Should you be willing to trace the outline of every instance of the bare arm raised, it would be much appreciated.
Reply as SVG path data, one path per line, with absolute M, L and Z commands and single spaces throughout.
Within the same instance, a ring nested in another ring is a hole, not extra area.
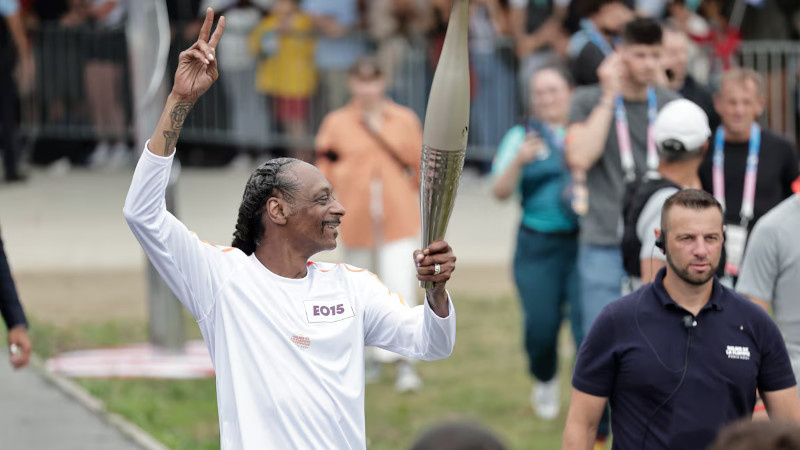
M 612 54 L 606 58 L 598 69 L 598 75 L 602 89 L 602 94 L 599 101 L 585 121 L 571 125 L 568 130 L 568 138 L 566 142 L 565 155 L 567 162 L 570 167 L 584 171 L 588 171 L 602 156 L 610 128 L 614 118 L 614 99 L 621 89 L 621 74 L 623 67 L 618 54 Z
M 208 8 L 198 39 L 193 45 L 180 54 L 178 67 L 175 76 L 174 84 L 156 128 L 150 139 L 148 150 L 159 156 L 169 156 L 173 153 L 185 119 L 199 97 L 207 91 L 219 76 L 215 52 L 216 47 L 224 31 L 225 25 L 225 17 L 220 17 L 214 34 L 211 35 L 214 13 L 212 9 Z

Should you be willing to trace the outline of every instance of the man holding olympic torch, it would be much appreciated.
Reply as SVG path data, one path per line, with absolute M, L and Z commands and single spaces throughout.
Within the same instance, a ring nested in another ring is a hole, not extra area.
M 197 321 L 214 362 L 222 449 L 259 448 L 365 448 L 364 377 L 364 346 L 377 346 L 414 359 L 431 360 L 449 357 L 455 342 L 455 309 L 444 287 L 454 270 L 456 258 L 447 242 L 438 239 L 413 254 L 419 280 L 429 284 L 424 305 L 410 309 L 371 273 L 348 265 L 317 263 L 309 260 L 315 253 L 336 247 L 337 228 L 346 210 L 335 198 L 329 181 L 312 165 L 288 157 L 266 161 L 251 174 L 243 195 L 232 246 L 224 247 L 203 242 L 166 210 L 164 196 L 178 137 L 185 119 L 196 101 L 218 78 L 215 49 L 223 33 L 225 21 L 223 16 L 212 35 L 213 12 L 209 7 L 197 42 L 181 54 L 172 90 L 158 124 L 137 165 L 124 207 L 125 218 L 156 269 Z

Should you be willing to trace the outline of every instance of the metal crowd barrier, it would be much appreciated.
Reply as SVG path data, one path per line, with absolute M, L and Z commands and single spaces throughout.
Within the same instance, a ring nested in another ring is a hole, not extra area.
M 752 68 L 764 76 L 766 83 L 766 99 L 765 118 L 767 126 L 774 131 L 780 133 L 793 142 L 798 143 L 798 97 L 800 93 L 798 89 L 798 77 L 800 77 L 800 45 L 795 41 L 749 41 L 742 43 L 739 52 L 739 61 L 742 66 Z
M 32 92 L 22 99 L 22 131 L 30 140 L 43 139 L 70 141 L 108 139 L 131 139 L 132 112 L 127 49 L 118 47 L 123 30 L 100 30 L 84 26 L 70 28 L 45 24 L 34 37 L 37 65 L 37 78 Z M 253 74 L 226 68 L 225 55 L 219 54 L 221 79 L 198 103 L 187 120 L 181 138 L 184 143 L 227 145 L 255 152 L 301 144 L 311 148 L 319 124 L 332 105 L 327 104 L 331 87 L 320 84 L 309 103 L 308 114 L 303 123 L 304 136 L 300 139 L 290 136 L 266 98 L 255 89 Z M 472 121 L 468 159 L 484 162 L 490 161 L 503 134 L 517 122 L 527 103 L 518 87 L 517 64 L 509 43 L 501 43 L 501 47 L 493 53 L 474 54 L 472 58 L 473 90 Z M 763 73 L 767 80 L 766 122 L 771 128 L 796 142 L 798 129 L 798 62 L 800 58 L 800 46 L 793 42 L 743 42 L 739 55 L 740 64 Z M 424 117 L 432 71 L 428 41 L 421 40 L 412 42 L 395 41 L 391 48 L 402 56 L 390 81 L 389 94 L 394 100 L 413 109 L 420 118 Z M 125 117 L 124 128 L 99 130 L 88 98 L 89 82 L 87 69 L 99 58 L 120 68 L 122 75 L 115 98 Z M 174 72 L 179 51 L 190 44 L 175 41 L 167 68 L 169 80 Z M 380 50 L 381 46 L 363 37 L 352 37 L 365 51 Z M 347 97 L 347 92 L 333 92 L 334 96 Z M 346 83 L 332 89 L 347 89 Z
M 22 131 L 30 140 L 43 139 L 68 142 L 108 139 L 131 139 L 133 117 L 129 62 L 126 49 L 111 48 L 110 32 L 82 26 L 68 28 L 57 24 L 44 24 L 33 36 L 37 61 L 37 77 L 33 91 L 22 99 Z M 185 143 L 225 145 L 257 152 L 269 149 L 298 145 L 298 139 L 290 136 L 284 124 L 280 122 L 267 97 L 256 91 L 252 66 L 249 74 L 226 67 L 225 54 L 219 56 L 221 78 L 198 102 L 185 123 L 181 139 Z M 492 55 L 483 54 L 478 64 L 474 63 L 472 69 L 475 79 L 473 94 L 482 98 L 473 105 L 473 122 L 467 158 L 486 161 L 490 160 L 503 133 L 517 122 L 521 100 L 516 94 L 516 63 L 509 43 L 504 43 L 504 50 Z M 388 95 L 398 103 L 410 107 L 422 120 L 424 116 L 433 70 L 428 40 L 421 39 L 410 42 L 398 39 L 385 47 L 362 36 L 352 36 L 353 40 L 366 52 L 380 53 L 382 48 L 402 57 L 395 60 L 394 71 L 389 82 Z M 99 131 L 88 96 L 90 85 L 86 70 L 97 54 L 116 55 L 114 62 L 124 75 L 115 97 L 125 116 L 125 129 Z M 312 147 L 315 134 L 324 116 L 336 106 L 327 103 L 329 96 L 348 98 L 346 83 L 331 87 L 323 83 L 324 75 L 318 70 L 318 86 L 310 101 L 307 118 L 303 122 L 305 133 L 299 144 Z M 170 52 L 167 77 L 172 78 L 177 62 L 177 54 L 191 43 L 181 41 L 179 32 Z
M 99 138 L 99 133 L 87 93 L 89 85 L 97 74 L 95 70 L 98 63 L 113 64 L 121 78 L 117 81 L 116 102 L 123 112 L 123 127 L 108 130 L 108 139 L 126 139 L 129 135 L 130 113 L 130 93 L 128 87 L 128 66 L 126 54 L 120 46 L 124 41 L 124 30 L 100 30 L 85 25 L 72 27 L 44 24 L 33 37 L 36 67 L 36 75 L 32 92 L 21 95 L 21 124 L 23 133 L 32 138 L 58 139 L 67 141 Z

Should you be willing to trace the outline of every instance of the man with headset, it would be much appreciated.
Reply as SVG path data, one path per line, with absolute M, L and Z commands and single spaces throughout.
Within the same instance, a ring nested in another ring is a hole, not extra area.
M 655 120 L 653 134 L 657 145 L 660 162 L 657 172 L 644 178 L 642 182 L 636 183 L 627 191 L 623 201 L 623 236 L 621 246 L 624 266 L 631 280 L 633 289 L 653 281 L 658 270 L 666 264 L 664 254 L 654 252 L 655 230 L 660 227 L 660 216 L 662 207 L 667 198 L 683 188 L 700 188 L 701 184 L 697 172 L 708 146 L 708 139 L 711 134 L 708 117 L 701 107 L 687 99 L 679 99 L 668 103 L 659 112 Z
M 715 275 L 724 239 L 722 207 L 709 193 L 694 189 L 684 189 L 668 198 L 662 209 L 657 245 L 665 254 L 668 265 L 659 271 L 654 282 L 606 306 L 584 340 L 578 355 L 573 380 L 572 396 L 564 434 L 563 449 L 591 449 L 598 422 L 608 400 L 612 409 L 613 449 L 705 449 L 724 425 L 752 414 L 758 388 L 771 418 L 791 421 L 800 425 L 800 402 L 785 345 L 775 324 L 764 310 L 721 284 Z

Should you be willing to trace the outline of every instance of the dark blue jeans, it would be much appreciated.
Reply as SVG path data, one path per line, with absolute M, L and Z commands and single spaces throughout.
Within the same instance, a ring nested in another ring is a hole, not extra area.
M 554 377 L 557 367 L 557 344 L 558 334 L 565 312 L 569 314 L 573 335 L 578 341 L 581 330 L 578 277 L 577 272 L 577 233 L 542 233 L 520 226 L 514 260 L 514 276 L 524 314 L 524 341 L 529 360 L 529 371 L 537 380 L 548 381 Z
M 581 307 L 583 323 L 583 336 L 587 335 L 593 323 L 604 307 L 622 296 L 622 287 L 626 274 L 623 266 L 621 250 L 618 245 L 605 246 L 588 244 L 581 244 L 579 248 L 578 265 L 581 290 Z

